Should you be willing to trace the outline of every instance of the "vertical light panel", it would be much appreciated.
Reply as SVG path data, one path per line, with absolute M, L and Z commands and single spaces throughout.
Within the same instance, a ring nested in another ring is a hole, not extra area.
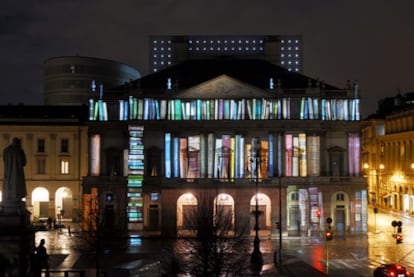
M 98 134 L 92 134 L 90 138 L 90 167 L 91 175 L 94 176 L 99 176 L 100 174 L 100 158 L 101 140 L 101 136 Z

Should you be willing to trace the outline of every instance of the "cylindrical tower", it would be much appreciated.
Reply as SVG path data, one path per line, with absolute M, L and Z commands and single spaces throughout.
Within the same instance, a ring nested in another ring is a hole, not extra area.
M 128 65 L 118 62 L 110 60 L 90 57 L 74 56 L 64 56 L 47 59 L 44 64 L 44 105 L 87 105 L 91 90 L 91 81 L 95 80 L 99 94 L 99 84 L 103 84 L 105 90 L 107 90 L 122 85 L 126 82 L 142 77 L 139 71 Z

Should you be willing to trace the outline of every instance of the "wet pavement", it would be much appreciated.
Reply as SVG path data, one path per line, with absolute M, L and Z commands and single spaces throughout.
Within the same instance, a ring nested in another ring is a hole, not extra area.
M 117 243 L 116 247 L 110 242 L 103 242 L 103 249 L 100 250 L 101 254 L 98 259 L 95 253 L 96 247 L 96 240 L 93 238 L 80 238 L 77 225 L 72 223 L 67 223 L 64 228 L 56 230 L 36 232 L 35 239 L 37 245 L 42 238 L 46 240 L 46 247 L 50 256 L 49 261 L 49 268 L 54 271 L 58 271 L 63 272 L 69 270 L 73 270 L 84 271 L 86 277 L 92 276 L 97 277 L 96 268 L 100 268 L 99 276 L 104 276 L 114 266 L 123 263 L 141 259 L 156 258 L 162 260 L 168 257 L 168 251 L 169 243 L 157 237 L 134 236 L 124 240 L 122 243 Z M 276 248 L 277 240 L 268 238 L 270 236 L 263 236 L 261 239 L 261 251 L 263 255 L 264 264 L 260 274 L 248 274 L 245 276 L 327 276 L 327 275 L 294 256 L 286 255 L 282 255 L 282 265 L 276 268 L 274 264 L 274 248 Z M 63 273 L 52 272 L 49 276 L 63 276 Z M 109 249 L 105 249 L 105 245 L 106 243 Z M 73 274 L 72 276 L 81 276 Z

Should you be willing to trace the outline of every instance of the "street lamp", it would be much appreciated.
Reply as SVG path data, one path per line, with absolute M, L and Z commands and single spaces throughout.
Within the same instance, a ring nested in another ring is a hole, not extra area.
M 263 258 L 262 254 L 260 250 L 260 241 L 258 233 L 259 229 L 259 209 L 258 200 L 259 202 L 258 196 L 259 174 L 259 170 L 261 162 L 261 145 L 260 138 L 255 138 L 252 140 L 251 151 L 251 162 L 253 162 L 255 166 L 256 187 L 255 206 L 255 231 L 254 246 L 253 251 L 251 257 L 251 264 L 257 269 L 261 268 L 263 264 Z
M 383 188 L 380 186 L 382 182 L 382 171 L 385 167 L 384 168 L 384 164 L 381 163 L 379 166 L 379 174 L 377 174 L 377 199 L 382 201 L 380 202 L 382 203 L 383 201 L 382 196 L 381 198 L 379 191 L 380 193 L 380 189 L 382 193 Z

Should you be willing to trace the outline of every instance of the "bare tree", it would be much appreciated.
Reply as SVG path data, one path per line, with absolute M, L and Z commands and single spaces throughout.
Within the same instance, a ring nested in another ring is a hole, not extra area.
M 197 206 L 183 214 L 183 227 L 179 233 L 179 237 L 174 248 L 174 252 L 180 273 L 203 277 L 212 276 L 242 276 L 249 266 L 246 262 L 249 258 L 250 241 L 247 235 L 249 232 L 249 222 L 241 217 L 236 215 L 233 210 L 217 204 L 215 197 L 212 193 L 205 192 L 200 198 Z M 234 222 L 238 222 L 236 227 Z

